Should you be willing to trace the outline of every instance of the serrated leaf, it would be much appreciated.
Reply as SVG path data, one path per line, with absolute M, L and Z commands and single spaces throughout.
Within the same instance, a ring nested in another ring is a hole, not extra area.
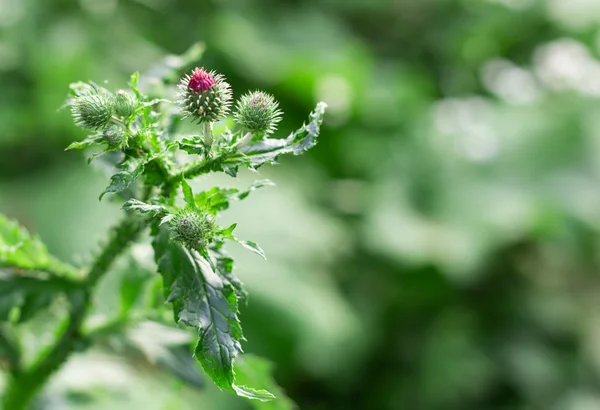
M 102 141 L 100 136 L 98 135 L 92 135 L 81 141 L 71 143 L 65 150 L 79 149 L 83 149 L 88 148 L 95 145 L 99 145 Z
M 38 271 L 49 272 L 55 275 L 73 278 L 77 277 L 77 270 L 73 267 L 60 261 L 49 254 L 46 247 L 37 236 L 32 236 L 24 229 L 7 219 L 4 215 L 0 214 L 0 267 L 15 268 L 31 271 Z
M 243 299 L 247 299 L 248 295 L 243 287 L 243 283 L 233 273 L 233 259 L 226 256 L 222 253 L 218 253 L 220 254 L 215 254 L 217 262 L 216 264 L 217 268 L 217 273 L 221 276 L 224 281 L 226 281 L 233 286 L 235 290 L 238 297 Z
M 182 179 L 181 182 L 184 199 L 187 204 L 195 208 L 196 206 L 193 193 L 191 188 L 190 186 L 185 179 Z
M 122 207 L 124 210 L 137 212 L 141 214 L 149 214 L 154 217 L 167 214 L 168 212 L 167 208 L 162 205 L 153 205 L 140 201 L 136 199 L 129 199 Z
M 168 301 L 172 303 L 176 320 L 197 329 L 199 338 L 195 351 L 195 355 L 205 371 L 218 387 L 235 391 L 241 396 L 263 400 L 267 399 L 265 394 L 256 391 L 253 396 L 252 390 L 235 385 L 233 368 L 235 359 L 241 351 L 242 330 L 238 318 L 238 301 L 233 287 L 214 272 L 209 263 L 196 252 L 187 249 L 170 239 L 167 229 L 161 228 L 153 243 L 159 271 L 163 277 L 165 293 L 168 297 Z
M 304 124 L 301 128 L 291 134 L 285 139 L 280 140 L 265 138 L 262 140 L 244 147 L 239 154 L 230 157 L 225 160 L 223 165 L 224 169 L 241 166 L 247 166 L 253 169 L 257 169 L 266 163 L 275 163 L 279 156 L 285 154 L 290 154 L 299 155 L 316 145 L 324 115 L 327 105 L 323 102 L 319 102 L 315 109 L 310 115 L 308 124 Z
M 143 158 L 129 158 L 120 166 L 121 171 L 111 176 L 111 181 L 109 185 L 99 197 L 100 201 L 108 193 L 118 193 L 124 191 L 144 173 L 145 169 L 145 165 L 149 163 L 164 154 L 162 153 L 157 153 L 151 156 Z
M 230 202 L 232 201 L 245 199 L 251 192 L 259 188 L 267 186 L 272 186 L 275 184 L 269 180 L 262 180 L 254 182 L 248 189 L 240 192 L 238 189 L 227 189 L 216 187 L 200 193 L 195 196 L 195 202 L 199 208 L 203 209 L 214 215 L 215 215 L 219 212 L 229 208 Z
M 199 136 L 193 136 L 191 137 L 186 137 L 179 141 L 178 140 L 178 145 L 180 149 L 191 155 L 205 155 L 208 151 L 208 147 L 204 144 L 204 140 Z

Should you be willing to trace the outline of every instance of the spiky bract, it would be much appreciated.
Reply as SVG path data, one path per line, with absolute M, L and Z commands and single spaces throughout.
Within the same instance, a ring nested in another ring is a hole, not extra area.
M 173 239 L 180 242 L 189 249 L 194 249 L 200 252 L 204 252 L 214 235 L 215 229 L 215 223 L 213 217 L 209 214 L 196 209 L 188 208 L 178 212 L 169 222 L 171 232 Z
M 232 95 L 230 86 L 225 80 L 224 76 L 213 71 L 207 72 L 202 68 L 196 68 L 191 75 L 187 75 L 183 77 L 179 85 L 180 92 L 178 101 L 185 118 L 190 117 L 199 123 L 206 122 L 214 122 L 223 119 L 229 111 Z
M 273 133 L 276 129 L 277 125 L 281 120 L 282 112 L 278 109 L 279 105 L 275 100 L 273 96 L 267 93 L 260 91 L 255 91 L 242 96 L 238 101 L 236 105 L 236 111 L 234 115 L 237 122 L 244 131 L 254 134 L 268 135 Z

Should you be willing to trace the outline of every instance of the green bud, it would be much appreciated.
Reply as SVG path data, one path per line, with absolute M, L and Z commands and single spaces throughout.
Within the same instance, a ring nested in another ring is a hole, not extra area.
M 107 126 L 113 114 L 114 107 L 112 99 L 110 96 L 102 94 L 87 94 L 76 98 L 71 105 L 71 112 L 76 125 L 83 128 L 94 129 L 101 129 Z
M 119 90 L 114 97 L 115 113 L 119 116 L 126 118 L 130 117 L 135 111 L 137 107 L 138 103 L 134 96 L 122 90 Z
M 234 115 L 237 122 L 244 130 L 253 134 L 269 135 L 273 133 L 281 119 L 282 113 L 278 108 L 279 104 L 275 100 L 273 96 L 261 91 L 255 91 L 242 96 L 236 105 L 236 111 Z
M 124 131 L 120 127 L 116 126 L 111 126 L 102 132 L 102 136 L 103 140 L 111 147 L 117 147 L 121 145 L 125 141 L 126 137 Z
M 189 208 L 180 211 L 171 219 L 169 223 L 173 239 L 180 242 L 189 249 L 194 249 L 198 251 L 204 251 L 212 239 L 215 231 L 215 223 L 213 218 L 210 214 L 194 209 Z

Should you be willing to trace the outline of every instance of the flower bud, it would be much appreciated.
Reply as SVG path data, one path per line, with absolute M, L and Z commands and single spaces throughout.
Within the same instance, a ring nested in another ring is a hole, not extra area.
M 115 109 L 115 113 L 119 116 L 126 118 L 130 117 L 135 111 L 137 107 L 137 102 L 136 98 L 132 95 L 120 89 L 116 94 L 114 100 Z
M 198 210 L 188 208 L 181 211 L 174 216 L 169 223 L 173 239 L 180 242 L 189 249 L 194 249 L 198 251 L 204 251 L 214 236 L 215 226 L 213 217 L 209 214 Z
M 213 71 L 207 72 L 202 68 L 195 68 L 191 75 L 186 75 L 178 86 L 180 90 L 179 101 L 180 106 L 184 114 L 184 118 L 191 117 L 199 123 L 206 122 L 214 122 L 222 119 L 227 115 L 231 101 L 231 88 L 222 75 Z
M 234 116 L 237 122 L 243 130 L 255 134 L 268 135 L 273 133 L 281 119 L 282 112 L 278 108 L 279 104 L 277 103 L 272 95 L 259 91 L 255 91 L 242 96 L 238 101 L 236 107 L 236 112 Z
M 111 126 L 102 132 L 102 137 L 105 143 L 110 147 L 117 147 L 121 145 L 125 141 L 126 137 L 124 131 L 120 127 L 116 126 Z
M 71 105 L 71 112 L 76 125 L 84 128 L 93 129 L 100 129 L 107 126 L 113 114 L 114 107 L 112 99 L 110 96 L 102 94 L 88 94 L 75 98 Z

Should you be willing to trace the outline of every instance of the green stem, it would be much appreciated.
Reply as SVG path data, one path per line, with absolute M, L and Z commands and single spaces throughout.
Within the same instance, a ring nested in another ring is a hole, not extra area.
M 134 241 L 144 228 L 144 224 L 131 216 L 111 230 L 108 242 L 96 259 L 81 287 L 68 295 L 70 304 L 68 317 L 61 325 L 62 332 L 60 336 L 47 352 L 43 352 L 30 368 L 25 371 L 14 374 L 8 385 L 3 402 L 5 410 L 24 410 L 29 408 L 31 402 L 52 375 L 68 358 L 77 349 L 85 345 L 85 339 L 80 332 L 89 308 L 93 290 L 98 282 L 109 269 L 120 254 Z
M 173 174 L 171 176 L 168 181 L 168 183 L 175 183 L 179 181 L 183 178 L 189 179 L 212 171 L 216 169 L 218 165 L 222 162 L 222 158 L 219 157 L 215 158 L 207 158 L 199 161 L 193 162 L 183 167 Z

